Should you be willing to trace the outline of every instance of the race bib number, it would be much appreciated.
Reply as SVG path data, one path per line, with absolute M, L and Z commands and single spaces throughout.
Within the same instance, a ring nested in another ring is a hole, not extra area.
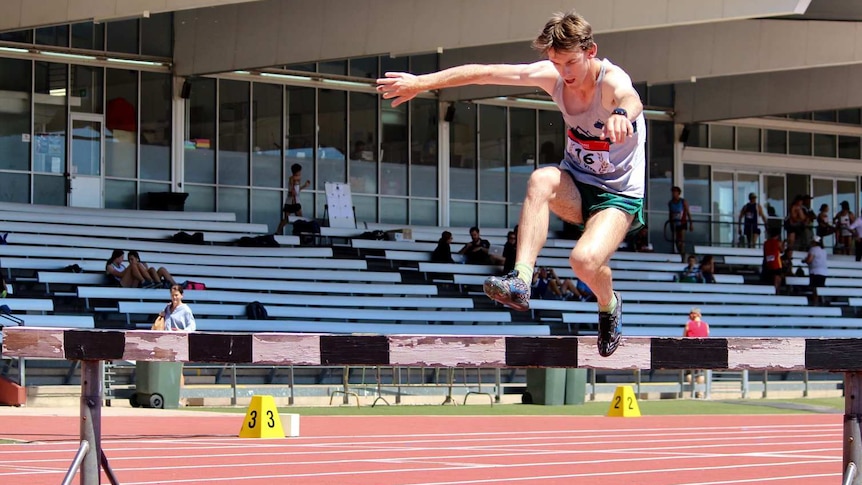
M 569 157 L 580 169 L 597 174 L 605 174 L 613 171 L 614 167 L 609 160 L 609 156 L 610 142 L 605 140 L 587 140 L 579 138 L 569 129 L 566 151 Z

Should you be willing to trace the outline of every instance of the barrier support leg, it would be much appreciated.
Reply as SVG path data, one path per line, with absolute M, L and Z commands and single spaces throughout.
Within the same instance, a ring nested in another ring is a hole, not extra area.
M 80 440 L 88 442 L 89 452 L 84 456 L 80 470 L 80 485 L 100 485 L 101 469 L 100 457 L 102 453 L 101 444 L 101 410 L 102 398 L 100 372 L 100 361 L 84 360 L 81 364 L 81 390 L 80 413 Z
M 856 473 L 862 462 L 862 428 L 862 372 L 846 372 L 844 381 L 845 403 L 843 457 L 843 470 L 845 470 L 843 485 L 862 485 L 862 474 Z

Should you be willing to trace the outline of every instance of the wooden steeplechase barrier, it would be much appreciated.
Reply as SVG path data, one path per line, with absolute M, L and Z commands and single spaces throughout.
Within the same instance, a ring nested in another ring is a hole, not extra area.
M 414 335 L 341 335 L 273 333 L 183 333 L 139 331 L 83 330 L 24 327 L 5 327 L 3 331 L 3 357 L 64 359 L 81 362 L 81 440 L 90 446 L 81 466 L 81 485 L 98 484 L 101 466 L 108 464 L 100 447 L 101 383 L 98 370 L 100 361 L 120 360 L 308 366 L 406 366 L 449 368 L 456 367 L 553 367 L 619 370 L 653 369 L 681 370 L 694 368 L 720 370 L 828 371 L 844 373 L 845 408 L 843 442 L 844 485 L 862 485 L 862 475 L 855 473 L 862 460 L 862 338 L 822 339 L 800 338 L 626 338 L 613 356 L 604 359 L 597 354 L 594 337 L 430 336 Z

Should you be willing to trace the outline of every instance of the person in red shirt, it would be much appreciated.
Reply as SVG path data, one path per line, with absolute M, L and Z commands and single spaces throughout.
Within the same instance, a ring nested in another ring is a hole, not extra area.
M 689 315 L 689 319 L 685 326 L 683 337 L 704 338 L 709 337 L 709 328 L 708 323 L 702 320 L 702 315 L 699 308 L 692 308 Z
M 781 257 L 783 250 L 779 231 L 775 229 L 770 229 L 769 237 L 765 242 L 763 248 L 763 256 L 762 277 L 764 282 L 773 284 L 777 295 L 779 292 L 782 280 L 782 268 Z

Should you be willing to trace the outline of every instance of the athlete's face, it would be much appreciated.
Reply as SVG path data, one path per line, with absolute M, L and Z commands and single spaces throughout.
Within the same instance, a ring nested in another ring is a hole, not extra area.
M 591 65 L 590 61 L 595 57 L 596 51 L 595 43 L 590 49 L 584 50 L 579 49 L 567 51 L 558 51 L 551 48 L 548 52 L 548 58 L 552 63 L 567 86 L 576 86 L 581 85 L 588 76 L 591 75 Z

